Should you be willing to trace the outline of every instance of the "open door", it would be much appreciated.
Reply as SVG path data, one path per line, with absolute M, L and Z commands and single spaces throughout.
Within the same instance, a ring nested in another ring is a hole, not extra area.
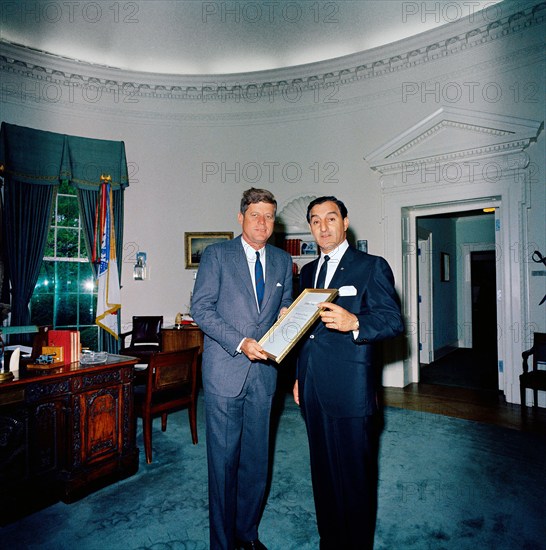
M 433 302 L 432 283 L 432 233 L 418 228 L 418 306 L 419 328 L 419 364 L 429 364 L 434 360 L 433 355 L 433 315 L 432 306 Z

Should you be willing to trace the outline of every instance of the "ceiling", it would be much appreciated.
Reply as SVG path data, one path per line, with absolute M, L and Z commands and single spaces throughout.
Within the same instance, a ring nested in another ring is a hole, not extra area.
M 502 6 L 495 6 L 498 0 L 455 2 L 451 0 L 420 1 L 376 0 L 240 0 L 236 1 L 156 0 L 101 2 L 15 2 L 11 0 L 1 0 L 0 39 L 73 59 L 125 69 L 155 73 L 184 74 L 224 74 L 266 70 L 310 63 L 338 57 L 373 48 L 411 36 L 462 18 L 473 18 L 479 25 L 500 18 Z M 477 14 L 480 8 L 486 8 L 483 13 Z

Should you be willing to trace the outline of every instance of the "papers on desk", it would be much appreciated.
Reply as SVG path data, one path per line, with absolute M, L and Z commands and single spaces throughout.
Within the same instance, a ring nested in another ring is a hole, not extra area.
M 19 369 L 19 364 L 21 351 L 20 348 L 18 348 L 12 352 L 10 359 L 9 365 L 9 369 L 11 372 L 15 371 Z
M 133 368 L 138 371 L 146 370 L 146 369 L 148 365 L 146 364 L 136 363 Z
M 8 345 L 3 349 L 6 351 L 14 351 L 14 350 L 19 348 L 21 352 L 21 357 L 25 357 L 29 356 L 32 352 L 32 347 L 20 345 Z

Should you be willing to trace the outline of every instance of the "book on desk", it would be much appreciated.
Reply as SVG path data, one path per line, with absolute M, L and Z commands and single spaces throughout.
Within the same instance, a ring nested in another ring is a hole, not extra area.
M 81 352 L 80 332 L 77 330 L 64 330 L 52 329 L 47 332 L 48 345 L 42 347 L 42 356 L 50 357 L 52 362 L 37 362 L 28 364 L 26 368 L 37 370 L 46 370 L 56 368 L 63 365 L 73 363 L 79 361 Z

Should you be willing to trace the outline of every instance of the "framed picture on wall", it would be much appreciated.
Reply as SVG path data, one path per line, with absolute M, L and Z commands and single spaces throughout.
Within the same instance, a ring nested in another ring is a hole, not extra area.
M 447 253 L 441 252 L 440 278 L 442 282 L 450 282 L 450 255 Z
M 233 239 L 233 232 L 185 232 L 185 269 L 198 269 L 202 254 L 206 247 L 212 244 L 226 240 L 230 240 Z
M 360 251 L 367 253 L 368 251 L 368 240 L 357 240 L 357 249 Z
M 315 241 L 302 241 L 300 247 L 300 254 L 301 256 L 308 255 L 317 255 L 318 251 L 317 245 Z

